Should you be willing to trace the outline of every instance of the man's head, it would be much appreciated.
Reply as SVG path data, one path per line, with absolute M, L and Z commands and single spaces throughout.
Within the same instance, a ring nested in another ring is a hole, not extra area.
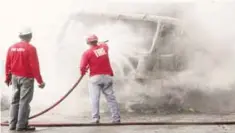
M 92 35 L 88 37 L 87 40 L 86 40 L 88 45 L 92 46 L 97 45 L 98 41 L 98 37 L 96 35 Z
M 30 42 L 32 38 L 32 32 L 30 28 L 26 27 L 22 29 L 21 30 L 19 34 L 20 39 L 23 41 Z

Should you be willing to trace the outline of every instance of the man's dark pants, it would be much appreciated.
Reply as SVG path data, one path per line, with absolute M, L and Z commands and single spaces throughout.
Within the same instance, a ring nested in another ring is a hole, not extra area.
M 28 120 L 30 112 L 30 102 L 32 101 L 34 90 L 34 79 L 32 78 L 27 78 L 19 76 L 13 75 L 12 76 L 12 100 L 11 102 L 10 113 L 9 128 L 26 128 L 28 125 Z

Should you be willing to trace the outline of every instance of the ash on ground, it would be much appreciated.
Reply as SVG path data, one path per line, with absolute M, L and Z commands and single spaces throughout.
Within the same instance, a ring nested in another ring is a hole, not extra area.
M 157 88 L 147 88 L 150 86 L 144 86 L 140 87 L 140 84 L 136 86 L 132 84 L 131 87 L 119 86 L 124 88 L 117 90 L 117 94 L 120 96 L 119 99 L 121 111 L 126 112 L 144 113 L 165 114 L 177 114 L 184 113 L 182 114 L 190 113 L 213 114 L 230 114 L 235 112 L 235 96 L 234 98 L 235 91 L 234 89 L 226 90 L 219 90 L 208 92 L 210 91 L 203 91 L 209 88 L 199 89 L 195 87 L 190 86 L 186 87 L 186 86 L 183 87 L 179 86 L 160 88 L 160 86 L 154 86 Z

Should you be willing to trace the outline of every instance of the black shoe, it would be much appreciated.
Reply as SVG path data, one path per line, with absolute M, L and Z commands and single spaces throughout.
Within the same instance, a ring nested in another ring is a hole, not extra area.
M 13 127 L 10 127 L 9 130 L 15 130 L 17 128 Z
M 34 127 L 29 126 L 25 128 L 18 128 L 15 130 L 20 131 L 35 131 L 37 129 Z

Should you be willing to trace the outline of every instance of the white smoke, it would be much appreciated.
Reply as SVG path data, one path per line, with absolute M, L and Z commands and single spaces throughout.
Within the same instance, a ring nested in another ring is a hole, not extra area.
M 187 44 L 186 48 L 189 52 L 189 64 L 187 70 L 179 75 L 182 80 L 182 83 L 195 83 L 200 84 L 202 88 L 219 89 L 230 89 L 234 83 L 235 76 L 234 71 L 234 44 L 234 39 L 233 35 L 235 32 L 235 30 L 232 25 L 233 25 L 234 19 L 232 15 L 234 4 L 222 3 L 201 3 L 196 5 L 191 9 L 183 15 L 188 24 L 186 27 L 189 37 L 190 35 L 191 42 Z
M 44 90 L 39 90 L 36 86 L 34 99 L 32 103 L 33 112 L 37 112 L 38 108 L 42 109 L 49 106 L 62 96 L 72 85 L 79 76 L 79 65 L 82 52 L 87 48 L 83 38 L 88 34 L 95 33 L 100 37 L 100 40 L 110 39 L 109 43 L 111 50 L 110 55 L 112 60 L 119 62 L 121 66 L 127 63 L 121 55 L 127 53 L 133 56 L 135 47 L 141 47 L 147 39 L 146 39 L 151 33 L 146 26 L 142 26 L 140 32 L 134 32 L 131 24 L 120 22 L 112 23 L 108 22 L 95 27 L 87 27 L 77 21 L 72 21 L 62 39 L 60 37 L 63 26 L 69 18 L 72 13 L 83 10 L 88 11 L 110 12 L 135 13 L 154 13 L 171 11 L 174 7 L 166 5 L 172 2 L 182 4 L 186 2 L 193 3 L 192 8 L 185 10 L 180 18 L 186 22 L 185 28 L 191 40 L 189 44 L 185 47 L 189 61 L 188 68 L 177 76 L 177 84 L 184 85 L 200 84 L 202 87 L 198 89 L 203 89 L 208 86 L 212 89 L 231 89 L 231 84 L 233 84 L 235 78 L 234 71 L 234 47 L 233 45 L 235 29 L 233 27 L 234 20 L 233 16 L 234 8 L 228 7 L 228 4 L 214 3 L 210 1 L 176 0 L 164 0 L 152 1 L 148 0 L 130 1 L 122 1 L 118 0 L 114 1 L 101 1 L 89 0 L 85 1 L 79 0 L 59 0 L 39 0 L 35 1 L 29 0 L 8 0 L 0 4 L 0 14 L 2 19 L 0 23 L 1 29 L 0 33 L 1 37 L 0 59 L 4 61 L 7 48 L 13 43 L 18 41 L 17 34 L 20 26 L 25 25 L 31 26 L 34 33 L 32 44 L 37 47 L 41 66 L 42 75 L 47 85 Z M 58 113 L 73 114 L 79 114 L 79 112 L 86 112 L 90 110 L 90 106 L 84 106 L 85 104 L 89 105 L 89 102 L 87 90 L 86 77 L 82 82 L 66 101 L 57 108 Z M 142 86 L 135 84 L 135 88 L 131 86 L 123 91 L 122 95 L 127 97 L 135 92 L 143 93 Z M 1 92 L 7 92 L 10 96 L 10 89 L 5 87 L 3 83 L 4 78 L 1 78 Z M 156 89 L 151 86 L 151 94 Z M 164 6 L 157 6 L 164 3 Z

